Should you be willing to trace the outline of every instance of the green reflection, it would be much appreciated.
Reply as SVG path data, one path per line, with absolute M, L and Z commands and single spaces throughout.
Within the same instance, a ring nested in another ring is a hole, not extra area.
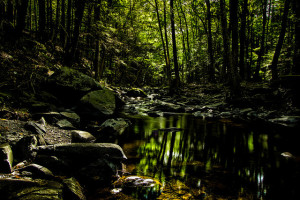
M 234 126 L 229 123 L 223 122 L 210 122 L 200 119 L 196 119 L 189 115 L 176 115 L 169 117 L 147 118 L 133 120 L 133 128 L 128 130 L 127 135 L 123 140 L 133 137 L 138 137 L 141 141 L 139 146 L 133 146 L 134 150 L 128 152 L 136 151 L 137 154 L 134 160 L 128 162 L 134 162 L 135 168 L 131 173 L 141 175 L 150 176 L 159 180 L 163 185 L 172 180 L 180 180 L 186 184 L 191 180 L 190 188 L 199 187 L 196 183 L 201 183 L 201 187 L 209 187 L 211 192 L 216 192 L 212 188 L 217 187 L 225 187 L 227 195 L 239 196 L 249 192 L 249 184 L 254 184 L 257 191 L 253 193 L 256 197 L 259 191 L 260 197 L 267 195 L 266 191 L 268 186 L 265 182 L 265 171 L 270 167 L 279 168 L 280 164 L 274 157 L 275 146 L 271 144 L 270 134 L 259 134 L 254 131 L 248 130 L 241 126 Z M 167 128 L 173 127 L 183 129 L 174 131 Z M 274 160 L 274 163 L 265 163 Z

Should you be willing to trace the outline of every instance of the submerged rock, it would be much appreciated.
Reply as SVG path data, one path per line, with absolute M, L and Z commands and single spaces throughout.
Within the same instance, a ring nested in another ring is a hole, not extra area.
M 126 176 L 119 179 L 119 180 L 114 183 L 115 187 L 119 187 L 119 193 L 120 191 L 125 194 L 132 196 L 136 199 L 157 199 L 160 195 L 162 191 L 162 185 L 160 182 L 149 177 L 137 176 Z

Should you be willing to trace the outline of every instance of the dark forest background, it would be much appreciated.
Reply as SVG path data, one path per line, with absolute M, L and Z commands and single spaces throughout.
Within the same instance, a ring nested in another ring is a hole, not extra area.
M 62 66 L 69 66 L 82 71 L 100 81 L 115 85 L 144 86 L 168 86 L 174 89 L 189 83 L 205 84 L 209 82 L 214 83 L 224 83 L 231 87 L 232 94 L 239 94 L 241 83 L 247 81 L 265 81 L 275 83 L 281 76 L 300 74 L 299 60 L 300 22 L 300 2 L 296 0 L 180 0 L 40 0 L 0 0 L 1 72 L 1 81 L 3 85 L 13 82 L 17 76 L 21 76 L 23 81 L 31 79 L 40 70 L 48 73 Z

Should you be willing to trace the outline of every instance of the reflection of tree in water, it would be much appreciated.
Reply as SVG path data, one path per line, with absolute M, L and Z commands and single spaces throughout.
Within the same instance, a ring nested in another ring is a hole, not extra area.
M 138 174 L 151 176 L 166 184 L 174 180 L 179 180 L 192 189 L 201 190 L 206 187 L 208 193 L 225 197 L 236 197 L 240 196 L 245 197 L 263 198 L 267 196 L 269 191 L 276 192 L 277 188 L 285 184 L 275 180 L 274 173 L 282 179 L 287 181 L 290 180 L 283 175 L 288 173 L 278 169 L 283 166 L 276 153 L 281 143 L 275 138 L 275 134 L 271 132 L 254 130 L 228 120 L 220 122 L 216 121 L 212 122 L 193 118 L 187 115 L 180 115 L 167 118 L 158 118 L 138 123 L 138 133 L 144 133 L 144 144 L 138 148 L 138 153 L 140 160 L 137 164 Z

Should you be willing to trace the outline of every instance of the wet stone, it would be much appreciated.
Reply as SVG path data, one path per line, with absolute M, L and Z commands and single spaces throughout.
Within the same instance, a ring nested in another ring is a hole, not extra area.
M 141 197 L 147 197 L 144 199 L 155 199 L 160 196 L 160 195 L 162 191 L 162 187 L 161 183 L 156 180 L 152 179 L 148 177 L 136 176 L 127 176 L 120 178 L 116 183 L 115 181 L 115 185 L 118 189 L 118 192 L 121 191 L 125 194 L 132 196 L 137 199 Z
M 0 173 L 10 173 L 12 169 L 13 158 L 13 154 L 10 145 L 8 143 L 0 145 Z

